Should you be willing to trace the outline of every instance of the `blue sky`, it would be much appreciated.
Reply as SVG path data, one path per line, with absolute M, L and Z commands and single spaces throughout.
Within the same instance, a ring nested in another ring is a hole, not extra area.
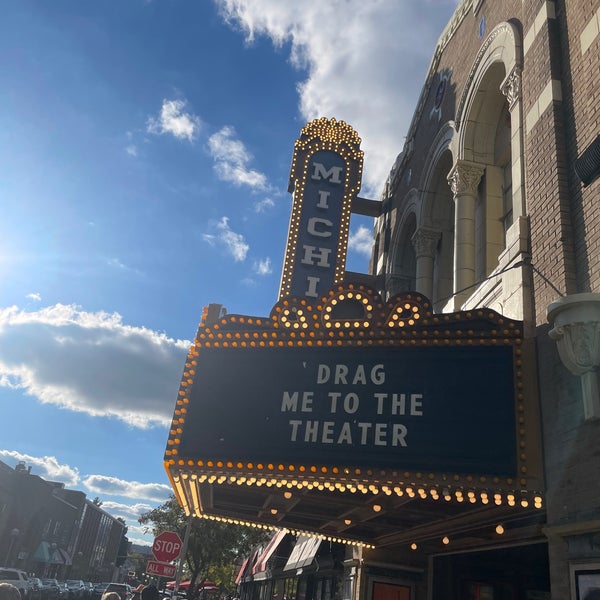
M 378 199 L 390 167 L 402 146 L 437 40 L 457 4 L 454 0 L 171 0 L 7 0 L 0 23 L 0 359 L 0 460 L 12 465 L 23 459 L 36 474 L 102 498 L 106 510 L 127 520 L 130 540 L 152 542 L 137 525 L 137 515 L 166 499 L 169 489 L 162 463 L 167 433 L 186 353 L 197 328 L 203 306 L 216 301 L 233 313 L 266 316 L 276 302 L 291 205 L 287 184 L 294 142 L 306 122 L 322 116 L 344 120 L 360 134 L 366 161 L 361 196 Z M 370 251 L 372 220 L 353 218 L 347 267 L 366 273 Z

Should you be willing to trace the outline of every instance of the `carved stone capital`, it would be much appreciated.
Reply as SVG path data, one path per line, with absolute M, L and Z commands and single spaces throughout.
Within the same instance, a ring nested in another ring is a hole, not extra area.
M 596 369 L 600 363 L 600 322 L 572 323 L 554 327 L 549 333 L 550 337 L 556 341 L 560 356 L 563 363 L 571 373 L 578 376 Z
M 500 86 L 500 90 L 505 97 L 506 97 L 509 104 L 509 108 L 512 109 L 520 97 L 521 89 L 521 70 L 515 66 L 506 77 Z
M 451 170 L 447 177 L 448 182 L 455 197 L 462 194 L 466 194 L 475 195 L 484 170 L 482 166 L 475 163 L 471 163 L 464 161 L 457 161 Z
M 415 253 L 417 259 L 423 256 L 434 258 L 436 249 L 441 236 L 441 232 L 427 228 L 421 227 L 412 236 L 411 241 L 415 249 Z
M 569 371 L 581 379 L 585 419 L 600 418 L 600 397 L 598 387 L 597 370 L 600 365 L 600 294 L 588 293 L 582 293 L 564 297 L 550 305 L 548 309 L 548 321 L 554 326 L 549 332 L 549 336 L 556 341 L 559 354 L 562 362 Z

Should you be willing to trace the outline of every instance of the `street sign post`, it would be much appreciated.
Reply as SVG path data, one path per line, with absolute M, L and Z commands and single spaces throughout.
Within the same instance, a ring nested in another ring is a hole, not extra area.
M 176 575 L 177 567 L 174 565 L 168 564 L 151 560 L 147 560 L 146 572 L 147 574 L 160 577 L 172 578 Z
M 152 547 L 152 552 L 157 561 L 163 563 L 167 563 L 177 559 L 180 555 L 183 543 L 177 532 L 166 531 L 159 534 L 154 540 Z

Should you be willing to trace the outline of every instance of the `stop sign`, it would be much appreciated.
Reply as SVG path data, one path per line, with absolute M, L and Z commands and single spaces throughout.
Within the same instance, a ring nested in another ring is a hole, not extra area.
M 154 540 L 152 547 L 152 552 L 157 561 L 164 562 L 169 562 L 178 558 L 182 548 L 182 541 L 178 534 L 175 532 L 166 531 L 159 534 Z

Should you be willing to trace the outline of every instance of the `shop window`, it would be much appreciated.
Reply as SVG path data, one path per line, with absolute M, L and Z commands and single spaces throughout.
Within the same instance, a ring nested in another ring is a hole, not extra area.
M 373 589 L 372 600 L 411 600 L 411 587 L 407 585 L 399 585 L 376 582 L 373 585 Z
M 516 597 L 514 587 L 509 583 L 474 582 L 469 582 L 467 585 L 467 589 L 466 600 L 516 600 Z

